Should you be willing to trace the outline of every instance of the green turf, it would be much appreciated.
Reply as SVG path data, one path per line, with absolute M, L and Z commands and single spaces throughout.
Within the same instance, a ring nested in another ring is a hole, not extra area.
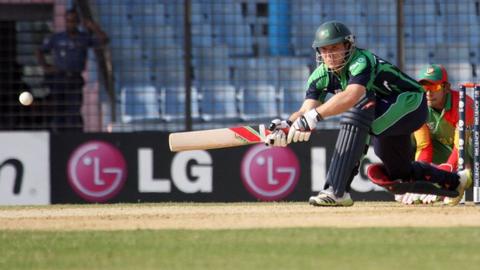
M 480 228 L 466 228 L 432 229 L 428 228 L 374 229 L 332 229 L 310 228 L 309 229 L 239 230 L 197 230 L 193 231 L 177 230 L 162 230 L 70 232 L 44 232 L 0 231 L 0 269 L 243 269 L 380 269 L 384 270 L 405 269 L 479 269 Z

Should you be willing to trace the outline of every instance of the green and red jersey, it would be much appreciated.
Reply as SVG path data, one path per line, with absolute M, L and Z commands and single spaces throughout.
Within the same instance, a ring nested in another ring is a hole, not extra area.
M 415 160 L 420 161 L 437 164 L 446 163 L 451 164 L 455 171 L 458 164 L 458 148 L 459 138 L 458 129 L 459 113 L 458 109 L 459 97 L 459 91 L 449 91 L 446 95 L 446 101 L 443 111 L 437 111 L 429 106 L 429 114 L 427 122 L 418 130 L 414 134 L 416 145 L 416 151 Z M 470 127 L 473 123 L 473 100 L 467 96 L 465 105 L 466 113 L 466 125 Z

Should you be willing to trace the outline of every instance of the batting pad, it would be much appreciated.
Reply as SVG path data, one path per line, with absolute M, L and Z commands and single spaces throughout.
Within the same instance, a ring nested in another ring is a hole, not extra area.
M 454 190 L 450 190 L 444 189 L 435 184 L 431 182 L 424 181 L 402 182 L 400 179 L 394 180 L 389 179 L 387 175 L 383 165 L 379 163 L 369 165 L 367 169 L 367 175 L 370 180 L 374 183 L 386 189 L 392 193 L 397 194 L 413 193 L 422 194 L 430 194 L 449 197 L 455 197 L 460 196 L 458 192 Z
M 334 194 L 339 197 L 343 196 L 344 192 L 349 190 L 350 184 L 353 178 L 358 172 L 360 162 L 368 144 L 370 127 L 374 117 L 374 107 L 359 106 L 350 109 L 342 115 L 340 122 L 341 126 L 327 175 L 326 183 L 326 187 L 329 186 L 333 187 Z

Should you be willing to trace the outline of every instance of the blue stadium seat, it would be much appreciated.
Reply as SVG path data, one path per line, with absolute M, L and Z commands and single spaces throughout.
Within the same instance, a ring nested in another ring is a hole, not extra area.
M 200 23 L 192 25 L 191 29 L 192 41 L 192 46 L 195 47 L 211 48 L 214 45 L 213 42 L 214 41 L 212 37 L 213 35 L 212 25 L 209 24 Z
M 458 61 L 460 62 L 455 63 L 451 63 L 445 64 L 446 69 L 447 69 L 449 80 L 452 85 L 452 88 L 457 89 L 459 84 L 467 82 L 476 81 L 476 78 L 473 77 L 472 66 L 468 61 L 466 62 Z
M 161 116 L 162 120 L 169 122 L 180 121 L 185 118 L 185 87 L 165 87 L 160 90 Z M 199 111 L 198 96 L 198 92 L 196 88 L 192 86 L 191 93 L 191 110 L 193 119 L 199 119 L 200 116 Z
M 194 70 L 195 76 L 195 80 L 200 84 L 207 84 L 224 83 L 230 81 L 229 75 L 229 71 L 227 66 L 202 65 L 196 65 L 195 69 Z
M 231 61 L 232 66 L 234 67 L 233 72 L 233 79 L 236 86 L 240 88 L 247 84 L 248 85 L 258 84 L 269 85 L 276 85 L 276 81 L 278 80 L 278 69 L 281 68 L 281 62 L 278 57 L 268 57 L 264 58 L 238 58 Z
M 285 118 L 295 111 L 299 109 L 304 100 L 307 82 L 310 72 L 306 64 L 302 64 L 298 59 L 284 59 L 284 63 L 280 65 L 279 72 L 279 79 L 278 83 L 279 87 L 279 107 L 282 118 Z M 290 65 L 286 65 L 290 62 Z
M 202 86 L 200 93 L 200 110 L 202 121 L 229 120 L 233 120 L 238 119 L 237 108 L 237 99 L 236 90 L 234 86 L 230 85 L 212 85 L 208 86 Z
M 304 100 L 305 96 L 305 90 L 302 84 L 296 83 L 298 84 L 292 83 L 292 84 L 284 86 L 280 88 L 280 99 L 279 103 L 280 109 L 280 114 L 282 119 L 286 119 L 294 112 L 298 111 L 302 104 Z
M 227 70 L 229 63 L 229 50 L 227 45 L 217 45 L 213 46 L 203 47 L 200 46 L 192 48 L 192 60 L 194 65 L 212 65 L 218 68 Z
M 163 4 L 155 3 L 156 4 L 150 3 L 146 4 L 137 4 L 133 5 L 129 11 L 131 12 L 131 20 L 134 26 L 140 27 L 150 25 L 161 25 L 165 24 L 165 8 Z
M 127 123 L 135 121 L 150 120 L 156 119 L 160 119 L 160 111 L 159 96 L 156 88 L 152 86 L 148 85 L 143 86 L 141 85 L 137 85 L 133 86 L 126 86 L 121 89 L 120 103 L 121 117 L 122 122 Z
M 251 31 L 247 21 L 242 15 L 240 3 L 233 1 L 227 1 L 225 2 L 213 4 L 212 19 L 213 29 L 213 33 L 221 38 L 219 42 L 228 44 L 231 56 L 238 56 L 253 55 L 253 40 Z
M 249 121 L 263 119 L 269 119 L 275 117 L 279 115 L 277 107 L 277 103 L 278 97 L 274 86 L 270 85 L 248 85 L 239 89 L 240 115 L 241 119 L 245 121 Z

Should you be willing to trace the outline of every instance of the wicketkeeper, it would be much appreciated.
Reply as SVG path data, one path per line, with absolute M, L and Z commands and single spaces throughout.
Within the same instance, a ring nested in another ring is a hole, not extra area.
M 425 193 L 437 192 L 430 187 L 439 185 L 440 189 L 457 195 L 447 202 L 452 205 L 458 204 L 465 189 L 471 186 L 472 181 L 470 171 L 466 170 L 456 173 L 443 171 L 427 163 L 414 162 L 411 134 L 425 123 L 428 113 L 427 103 L 424 90 L 420 84 L 393 65 L 364 49 L 357 48 L 351 31 L 342 23 L 335 21 L 324 22 L 317 30 L 312 48 L 316 51 L 319 65 L 310 76 L 308 80 L 305 99 L 299 110 L 283 121 L 274 120 L 271 125 L 273 133 L 266 138 L 266 145 L 285 146 L 290 143 L 308 141 L 312 130 L 326 117 L 342 114 L 340 131 L 327 175 L 325 187 L 317 196 L 310 197 L 309 203 L 315 206 L 350 206 L 354 204 L 350 194 L 350 185 L 359 168 L 361 160 L 365 153 L 372 136 L 375 153 L 383 161 L 383 165 L 370 166 L 368 174 L 371 180 L 387 188 L 394 193 L 404 193 L 414 191 Z M 288 135 L 284 133 L 285 127 L 289 127 Z M 410 185 L 419 181 L 420 185 Z
M 427 121 L 421 128 L 414 132 L 415 146 L 415 159 L 418 161 L 437 164 L 441 168 L 448 171 L 457 171 L 459 156 L 458 150 L 459 146 L 459 92 L 452 89 L 448 77 L 448 73 L 444 66 L 436 64 L 425 66 L 418 74 L 417 79 L 426 91 L 426 95 L 428 107 L 428 116 Z M 432 203 L 443 199 L 439 196 L 414 193 L 409 193 L 395 196 L 395 199 L 405 204 L 426 203 Z M 473 99 L 466 95 L 465 103 L 466 125 L 472 127 L 474 116 Z M 471 161 L 473 157 L 472 143 L 467 143 L 467 160 Z M 469 136 L 467 142 L 472 138 Z

